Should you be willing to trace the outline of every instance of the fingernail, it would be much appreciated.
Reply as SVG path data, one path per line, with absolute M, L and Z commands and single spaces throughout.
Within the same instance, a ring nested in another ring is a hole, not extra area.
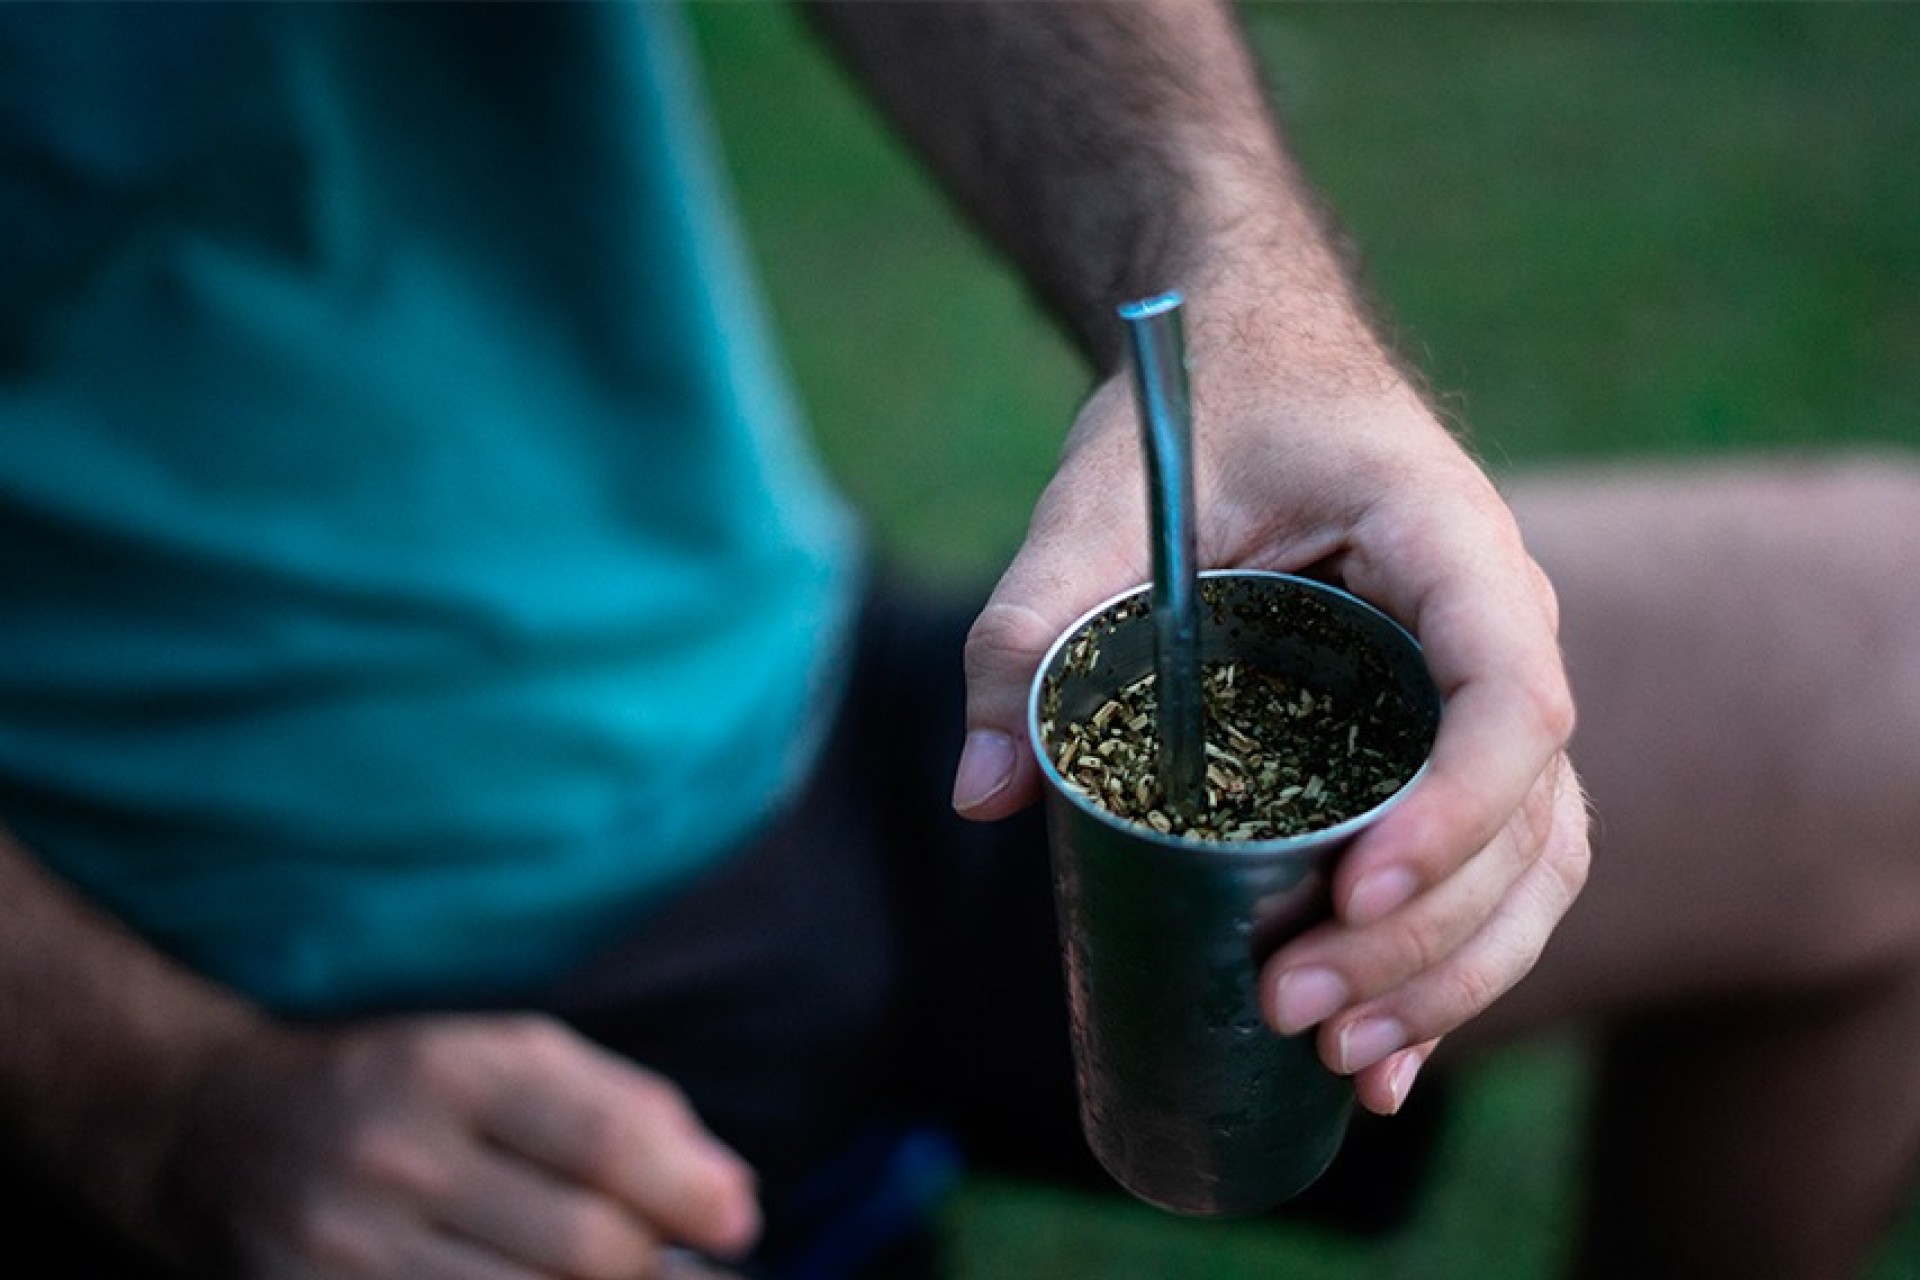
M 1012 776 L 1015 759 L 1014 743 L 1006 734 L 995 730 L 976 730 L 967 735 L 957 770 L 953 796 L 953 807 L 963 813 L 983 805 L 1007 786 Z
M 1294 1035 L 1324 1020 L 1346 1005 L 1348 998 L 1348 987 L 1340 975 L 1326 968 L 1310 967 L 1288 971 L 1280 977 L 1275 988 L 1275 1026 L 1283 1035 Z
M 1388 1088 L 1390 1096 L 1390 1114 L 1397 1114 L 1404 1104 L 1412 1086 L 1424 1063 L 1424 1055 L 1413 1052 L 1402 1053 L 1390 1070 L 1388 1077 Z
M 1338 1033 L 1336 1044 L 1341 1074 L 1351 1075 L 1382 1060 L 1391 1053 L 1406 1047 L 1407 1039 L 1405 1029 L 1396 1020 L 1389 1018 L 1366 1018 L 1348 1025 Z
M 1418 883 L 1411 871 L 1404 867 L 1392 866 L 1370 872 L 1360 878 L 1349 895 L 1344 915 L 1346 924 L 1362 928 L 1383 918 L 1410 900 L 1418 889 Z

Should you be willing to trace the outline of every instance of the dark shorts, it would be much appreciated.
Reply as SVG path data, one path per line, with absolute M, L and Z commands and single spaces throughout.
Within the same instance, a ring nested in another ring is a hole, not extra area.
M 534 1004 L 680 1084 L 705 1122 L 756 1166 L 768 1216 L 767 1249 L 755 1275 L 833 1277 L 896 1242 L 951 1179 L 951 1156 L 969 1168 L 1112 1189 L 1080 1138 L 1044 835 L 1037 809 L 990 826 L 957 819 L 948 800 L 965 719 L 960 650 L 973 612 L 881 591 L 864 611 L 844 705 L 814 776 L 789 812 L 762 837 L 639 922 L 629 940 L 562 980 Z M 1385 1230 L 1403 1217 L 1432 1141 L 1434 1087 L 1425 1083 L 1414 1112 L 1384 1123 L 1360 1115 L 1333 1170 L 1282 1212 L 1357 1231 Z M 65 1258 L 87 1276 L 128 1278 L 149 1275 L 30 1176 L 0 1170 L 0 1222 L 13 1256 Z

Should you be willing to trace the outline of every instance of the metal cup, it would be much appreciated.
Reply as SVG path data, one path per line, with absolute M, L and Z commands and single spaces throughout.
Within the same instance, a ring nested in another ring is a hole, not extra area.
M 1057 641 L 1037 672 L 1029 701 L 1029 733 L 1047 784 L 1048 824 L 1084 1132 L 1100 1164 L 1133 1195 L 1173 1212 L 1214 1216 L 1264 1211 L 1304 1190 L 1327 1169 L 1342 1143 L 1352 1106 L 1352 1085 L 1323 1067 L 1310 1036 L 1281 1037 L 1266 1026 L 1259 1011 L 1256 976 L 1263 961 L 1286 941 L 1328 913 L 1330 867 L 1348 841 L 1391 809 L 1420 775 L 1368 811 L 1323 829 L 1286 839 L 1222 842 L 1168 834 L 1113 814 L 1068 781 L 1055 765 L 1048 725 L 1083 718 L 1153 668 L 1154 642 L 1145 586 L 1092 610 Z M 1439 723 L 1440 699 L 1413 637 L 1377 609 L 1334 587 L 1286 574 L 1235 572 L 1201 575 L 1201 661 L 1239 660 L 1353 701 L 1396 696 L 1432 730 Z

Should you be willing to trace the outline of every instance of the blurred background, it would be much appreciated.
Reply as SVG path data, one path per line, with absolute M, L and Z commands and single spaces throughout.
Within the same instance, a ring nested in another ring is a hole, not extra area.
M 1243 10 L 1300 159 L 1361 251 L 1366 282 L 1386 323 L 1495 474 L 1653 455 L 1920 446 L 1920 6 L 1888 4 L 1263 5 Z M 884 554 L 948 585 L 985 586 L 1014 546 L 1089 376 L 1019 287 L 952 215 L 784 4 L 692 6 L 733 174 L 795 379 L 835 476 L 866 513 Z M 982 1180 L 969 1183 L 949 1217 L 960 1278 L 1037 1277 L 1550 1277 L 1567 1242 L 1578 1185 L 1584 1076 L 1571 1041 L 1516 1047 L 1460 1080 L 1435 1180 L 1407 1234 L 1373 1245 L 1289 1227 L 1187 1223 L 1126 1202 Z M 1920 1201 L 1874 1280 L 1920 1280 Z

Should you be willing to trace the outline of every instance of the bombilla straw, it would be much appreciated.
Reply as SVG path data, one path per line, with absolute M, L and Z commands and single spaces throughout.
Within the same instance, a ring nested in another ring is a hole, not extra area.
M 1199 811 L 1204 775 L 1204 734 L 1198 647 L 1197 550 L 1192 452 L 1192 422 L 1179 293 L 1171 292 L 1119 306 L 1118 313 L 1128 330 L 1148 478 L 1152 560 L 1151 610 L 1154 624 L 1159 743 L 1159 779 L 1167 807 L 1175 815 L 1191 821 Z

